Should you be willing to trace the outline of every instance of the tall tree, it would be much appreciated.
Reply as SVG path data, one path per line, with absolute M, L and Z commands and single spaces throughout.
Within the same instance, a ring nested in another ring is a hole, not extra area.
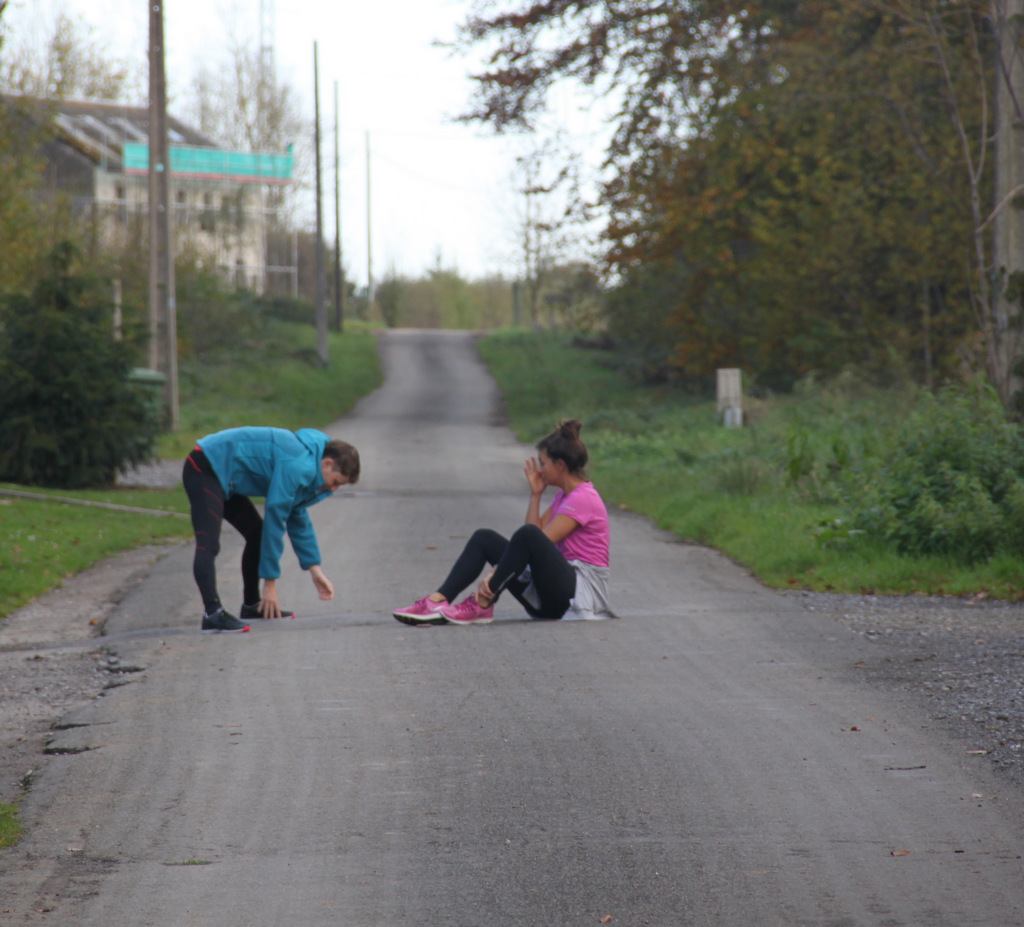
M 200 62 L 183 103 L 185 112 L 194 120 L 199 129 L 226 147 L 253 152 L 278 152 L 291 149 L 295 156 L 293 178 L 300 184 L 312 179 L 313 171 L 313 122 L 303 111 L 298 94 L 288 82 L 280 79 L 267 65 L 266 59 L 254 41 L 241 30 L 233 29 L 229 33 L 233 37 L 222 60 Z M 287 227 L 292 218 L 286 211 L 295 203 L 279 185 L 266 189 L 267 203 Z
M 947 368 L 971 324 L 968 299 L 973 223 L 970 183 L 960 161 L 976 156 L 982 117 L 977 95 L 979 57 L 963 26 L 949 33 L 945 71 L 924 36 L 895 14 L 870 0 L 627 2 L 623 0 L 549 0 L 469 20 L 460 36 L 464 45 L 489 47 L 488 68 L 476 75 L 477 94 L 468 116 L 502 130 L 529 126 L 554 81 L 569 78 L 619 97 L 604 200 L 609 209 L 608 256 L 627 286 L 673 307 L 649 307 L 662 320 L 665 361 L 699 374 L 715 363 L 748 364 L 777 382 L 813 368 L 832 369 L 849 359 L 881 362 L 893 347 L 930 368 L 937 353 Z M 969 141 L 961 144 L 942 107 L 959 100 Z M 637 300 L 613 300 L 618 327 L 627 328 Z M 948 11 L 967 1 L 936 4 Z M 983 196 L 984 178 L 973 189 Z
M 145 99 L 142 70 L 108 54 L 94 32 L 62 12 L 53 19 L 16 17 L 17 8 L 0 3 L 0 88 L 15 92 L 0 99 L 0 254 L 0 290 L 24 290 L 39 273 L 45 256 L 58 240 L 76 233 L 76 221 L 66 201 L 38 196 L 43 176 L 38 157 L 39 147 L 46 141 L 49 127 L 40 123 L 40 107 L 33 106 L 32 98 L 88 97 L 129 100 L 134 97 Z M 26 94 L 30 100 L 20 100 L 16 94 Z
M 42 251 L 41 241 L 44 237 L 38 221 L 38 210 L 33 197 L 39 182 L 39 175 L 32 152 L 35 131 L 32 123 L 10 99 L 0 98 L 0 250 L 4 254 L 0 265 L 0 294 L 22 288 L 25 284 L 36 260 Z M 0 61 L 3 57 L 7 35 L 5 25 L 0 22 Z
M 38 277 L 44 256 L 56 237 L 71 235 L 76 226 L 67 204 L 41 195 L 42 176 L 36 156 L 37 148 L 45 139 L 45 132 L 10 99 L 0 98 L 0 256 L 0 294 L 23 291 Z
M 60 10 L 53 20 L 39 19 L 24 20 L 22 29 L 11 26 L 0 64 L 0 85 L 22 94 L 49 99 L 85 98 L 133 102 L 146 100 L 145 75 L 141 64 L 112 56 L 93 29 Z
M 516 157 L 513 181 L 517 201 L 515 233 L 521 275 L 530 322 L 535 325 L 541 321 L 541 307 L 547 296 L 548 283 L 554 269 L 579 254 L 580 229 L 587 216 L 586 205 L 580 192 L 578 167 L 557 138 Z
M 251 151 L 280 151 L 309 133 L 309 119 L 303 114 L 297 92 L 287 82 L 281 81 L 265 67 L 264 57 L 251 41 L 236 34 L 227 49 L 224 62 L 202 62 L 195 73 L 187 104 L 200 129 L 228 147 Z
M 971 294 L 988 374 L 1004 403 L 1022 405 L 1019 393 L 1022 381 L 1016 371 L 1024 351 L 1024 322 L 1021 311 L 1024 294 L 1024 132 L 1024 0 L 959 0 L 943 3 L 932 0 L 879 0 L 878 7 L 899 17 L 906 31 L 919 37 L 931 67 L 943 76 L 940 91 L 949 130 L 958 140 L 972 218 L 972 259 L 975 279 Z
M 994 357 L 994 377 L 1003 402 L 1010 402 L 1020 388 L 1022 380 L 1017 365 L 1024 349 L 1024 321 L 1021 316 L 1024 297 L 1024 0 L 990 0 L 990 13 L 996 41 L 995 97 L 995 195 L 993 261 L 999 283 L 993 296 L 992 336 L 996 343 L 991 353 Z

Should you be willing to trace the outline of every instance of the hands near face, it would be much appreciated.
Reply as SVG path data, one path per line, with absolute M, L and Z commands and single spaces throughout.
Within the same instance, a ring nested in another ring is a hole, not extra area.
M 546 484 L 540 471 L 536 457 L 531 457 L 526 462 L 524 472 L 530 486 L 531 493 L 538 496 L 542 494 L 546 486 Z

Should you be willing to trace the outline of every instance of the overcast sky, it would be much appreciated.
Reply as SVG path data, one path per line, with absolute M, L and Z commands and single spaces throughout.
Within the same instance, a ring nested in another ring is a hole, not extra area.
M 392 266 L 400 273 L 417 276 L 440 260 L 469 278 L 502 271 L 507 277 L 516 274 L 515 209 L 512 175 L 514 156 L 530 147 L 526 140 L 492 136 L 480 129 L 452 124 L 451 117 L 465 107 L 471 88 L 467 75 L 471 63 L 431 44 L 451 38 L 470 7 L 470 0 L 263 0 L 273 5 L 275 62 L 279 79 L 291 83 L 313 115 L 313 43 L 319 43 L 323 169 L 334 171 L 334 83 L 339 83 L 341 139 L 342 241 L 347 271 L 363 286 L 367 275 L 367 202 L 366 133 L 370 133 L 373 273 L 376 281 Z M 243 30 L 259 45 L 261 0 L 164 0 L 170 110 L 188 88 L 198 61 L 222 60 L 229 30 Z M 53 18 L 54 10 L 64 10 L 92 27 L 94 38 L 108 44 L 112 56 L 146 62 L 149 6 L 145 0 L 12 0 L 3 20 L 14 33 Z M 567 108 L 557 119 L 574 123 L 576 144 L 593 149 L 600 129 L 593 118 Z M 324 234 L 334 240 L 334 174 L 325 180 Z

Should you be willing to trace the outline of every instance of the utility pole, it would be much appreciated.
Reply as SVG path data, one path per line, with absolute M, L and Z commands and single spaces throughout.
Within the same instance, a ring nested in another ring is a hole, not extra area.
M 171 229 L 169 184 L 170 166 L 166 102 L 165 56 L 162 0 L 151 0 L 149 28 L 149 140 L 148 197 L 150 252 L 149 273 L 149 365 L 164 375 L 164 404 L 169 431 L 176 431 L 179 425 L 178 371 L 173 243 Z
M 367 219 L 367 274 L 368 278 L 367 293 L 368 311 L 372 309 L 374 298 L 372 261 L 372 241 L 371 178 L 370 137 L 369 131 L 366 131 L 366 193 L 367 203 L 366 207 Z
M 339 105 L 338 82 L 334 82 L 335 136 L 334 158 L 335 180 L 335 224 L 336 234 L 334 260 L 335 305 L 335 315 L 336 329 L 340 334 L 343 330 L 345 295 L 345 284 L 342 264 L 341 213 L 340 209 L 341 197 Z
M 318 44 L 314 42 L 315 137 L 316 209 L 316 246 L 315 262 L 316 282 L 316 311 L 317 347 L 318 361 L 322 367 L 328 366 L 329 358 L 326 296 L 326 283 L 323 238 L 321 155 L 320 97 L 319 88 Z
M 257 126 L 255 145 L 262 162 L 263 152 L 270 149 L 267 113 L 276 83 L 276 70 L 274 58 L 275 18 L 274 0 L 260 0 L 260 26 L 259 33 L 260 51 L 258 75 Z M 272 212 L 276 232 L 279 203 L 278 194 L 267 184 L 260 184 L 259 189 L 263 218 L 261 223 L 262 277 L 263 292 L 269 293 L 271 289 L 268 231 Z

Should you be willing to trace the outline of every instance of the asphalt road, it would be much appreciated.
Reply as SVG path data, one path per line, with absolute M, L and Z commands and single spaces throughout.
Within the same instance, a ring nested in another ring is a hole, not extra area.
M 282 580 L 282 601 L 301 614 L 295 621 L 257 622 L 247 635 L 200 635 L 187 547 L 164 558 L 107 623 L 108 642 L 121 656 L 126 683 L 73 717 L 22 808 L 31 835 L 0 858 L 0 922 L 88 927 L 309 927 L 637 925 L 731 927 L 1024 925 L 1024 796 L 897 694 L 875 691 L 857 677 L 866 644 L 856 635 L 770 592 L 714 552 L 677 543 L 634 514 L 613 513 L 613 594 L 620 621 L 532 623 L 504 600 L 489 627 L 409 628 L 392 620 L 390 610 L 432 590 L 475 526 L 512 530 L 525 514 L 524 449 L 499 422 L 499 396 L 464 333 L 394 332 L 382 340 L 387 385 L 327 430 L 359 446 L 365 473 L 359 485 L 312 509 L 337 599 L 322 604 L 292 558 Z M 232 540 L 221 556 L 222 592 L 231 590 L 239 550 Z

